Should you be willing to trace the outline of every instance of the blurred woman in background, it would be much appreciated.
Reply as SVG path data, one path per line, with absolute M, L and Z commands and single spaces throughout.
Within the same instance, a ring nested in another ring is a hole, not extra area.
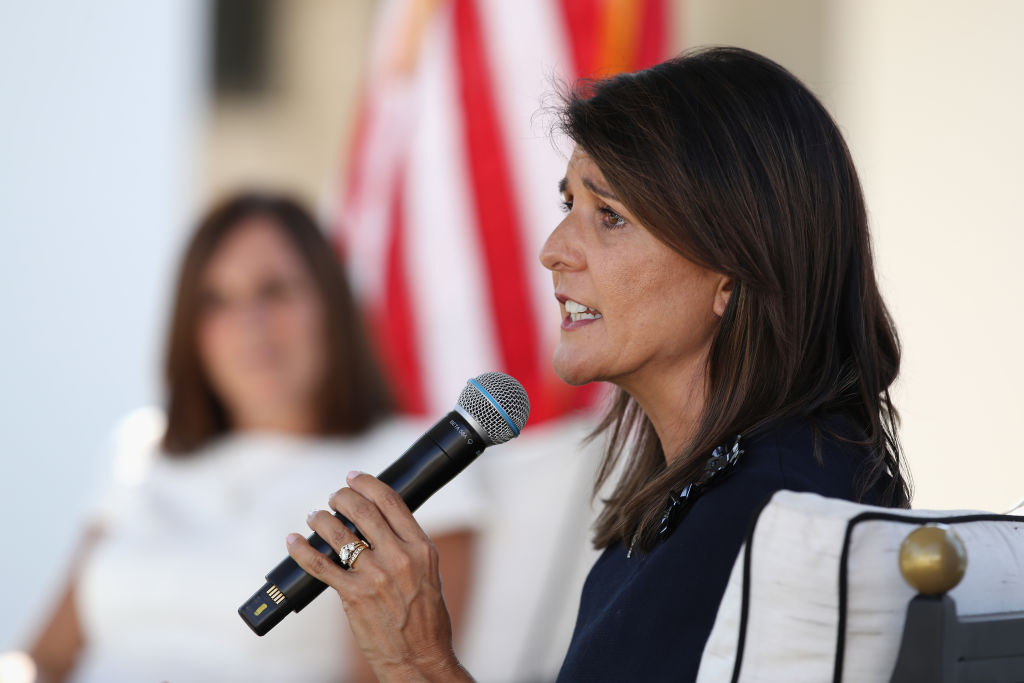
M 168 400 L 166 418 L 142 411 L 119 430 L 135 443 L 121 469 L 145 467 L 135 483 L 115 486 L 100 501 L 95 534 L 75 560 L 71 580 L 55 612 L 30 650 L 43 680 L 105 681 L 336 681 L 340 670 L 351 672 L 350 680 L 373 680 L 338 611 L 325 601 L 307 606 L 302 619 L 288 620 L 263 639 L 252 634 L 235 612 L 252 585 L 281 559 L 278 540 L 310 507 L 322 505 L 323 487 L 340 485 L 349 470 L 381 471 L 422 433 L 421 426 L 392 419 L 389 392 L 372 353 L 341 264 L 310 214 L 288 198 L 247 193 L 220 204 L 205 217 L 189 244 L 178 279 L 165 366 Z M 422 508 L 419 518 L 434 533 L 445 579 L 447 605 L 457 619 L 466 601 L 478 497 L 465 475 Z M 138 435 L 156 422 L 158 437 L 140 446 Z

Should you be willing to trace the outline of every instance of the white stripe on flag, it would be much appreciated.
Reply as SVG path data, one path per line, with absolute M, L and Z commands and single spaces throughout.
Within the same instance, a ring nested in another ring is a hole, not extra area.
M 342 203 L 340 220 L 345 245 L 348 251 L 348 264 L 356 293 L 364 305 L 383 301 L 388 245 L 390 239 L 393 206 L 390 200 L 393 195 L 398 172 L 408 147 L 408 133 L 412 130 L 413 115 L 412 84 L 406 80 L 392 79 L 377 85 L 368 93 L 364 139 L 361 143 L 362 154 L 351 171 L 360 175 L 358 182 L 361 192 L 349 197 Z
M 423 40 L 415 105 L 417 116 L 413 135 L 404 204 L 407 221 L 406 257 L 419 324 L 420 353 L 427 404 L 431 413 L 448 410 L 465 379 L 500 366 L 492 319 L 502 312 L 489 310 L 486 275 L 469 192 L 461 110 L 456 81 L 457 68 L 450 8 L 446 8 Z

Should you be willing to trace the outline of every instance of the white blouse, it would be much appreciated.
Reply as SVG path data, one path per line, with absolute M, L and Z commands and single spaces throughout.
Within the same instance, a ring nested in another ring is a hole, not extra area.
M 285 535 L 290 532 L 311 533 L 304 520 L 311 509 L 326 509 L 329 495 L 345 484 L 345 475 L 353 469 L 379 474 L 422 434 L 427 424 L 393 420 L 356 439 L 312 439 L 265 433 L 232 434 L 189 456 L 171 457 L 150 449 L 147 462 L 140 467 L 140 458 L 120 458 L 119 481 L 101 500 L 98 508 L 104 534 L 81 568 L 77 585 L 77 607 L 87 642 L 72 680 L 76 683 L 247 681 L 339 681 L 352 645 L 340 602 L 334 594 L 320 597 L 298 614 L 292 614 L 263 638 L 255 635 L 237 614 L 237 607 L 264 583 L 264 575 L 286 556 Z M 482 517 L 483 497 L 469 469 L 423 505 L 415 516 L 431 535 L 477 527 Z

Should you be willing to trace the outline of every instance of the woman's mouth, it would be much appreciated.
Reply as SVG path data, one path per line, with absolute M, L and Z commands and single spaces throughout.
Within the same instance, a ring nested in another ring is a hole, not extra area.
M 582 320 L 598 319 L 603 316 L 596 310 L 583 305 L 568 298 L 565 302 L 565 308 L 572 321 L 575 322 Z
M 602 314 L 595 309 L 586 306 L 570 299 L 565 299 L 564 304 L 567 315 L 562 322 L 562 329 L 572 329 L 589 323 L 595 320 L 602 318 Z

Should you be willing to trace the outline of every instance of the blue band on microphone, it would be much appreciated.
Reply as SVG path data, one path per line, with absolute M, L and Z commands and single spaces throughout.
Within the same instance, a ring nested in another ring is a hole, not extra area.
M 468 382 L 476 387 L 481 394 L 488 400 L 506 422 L 516 437 L 520 434 L 520 430 L 495 398 L 476 380 L 471 378 Z

